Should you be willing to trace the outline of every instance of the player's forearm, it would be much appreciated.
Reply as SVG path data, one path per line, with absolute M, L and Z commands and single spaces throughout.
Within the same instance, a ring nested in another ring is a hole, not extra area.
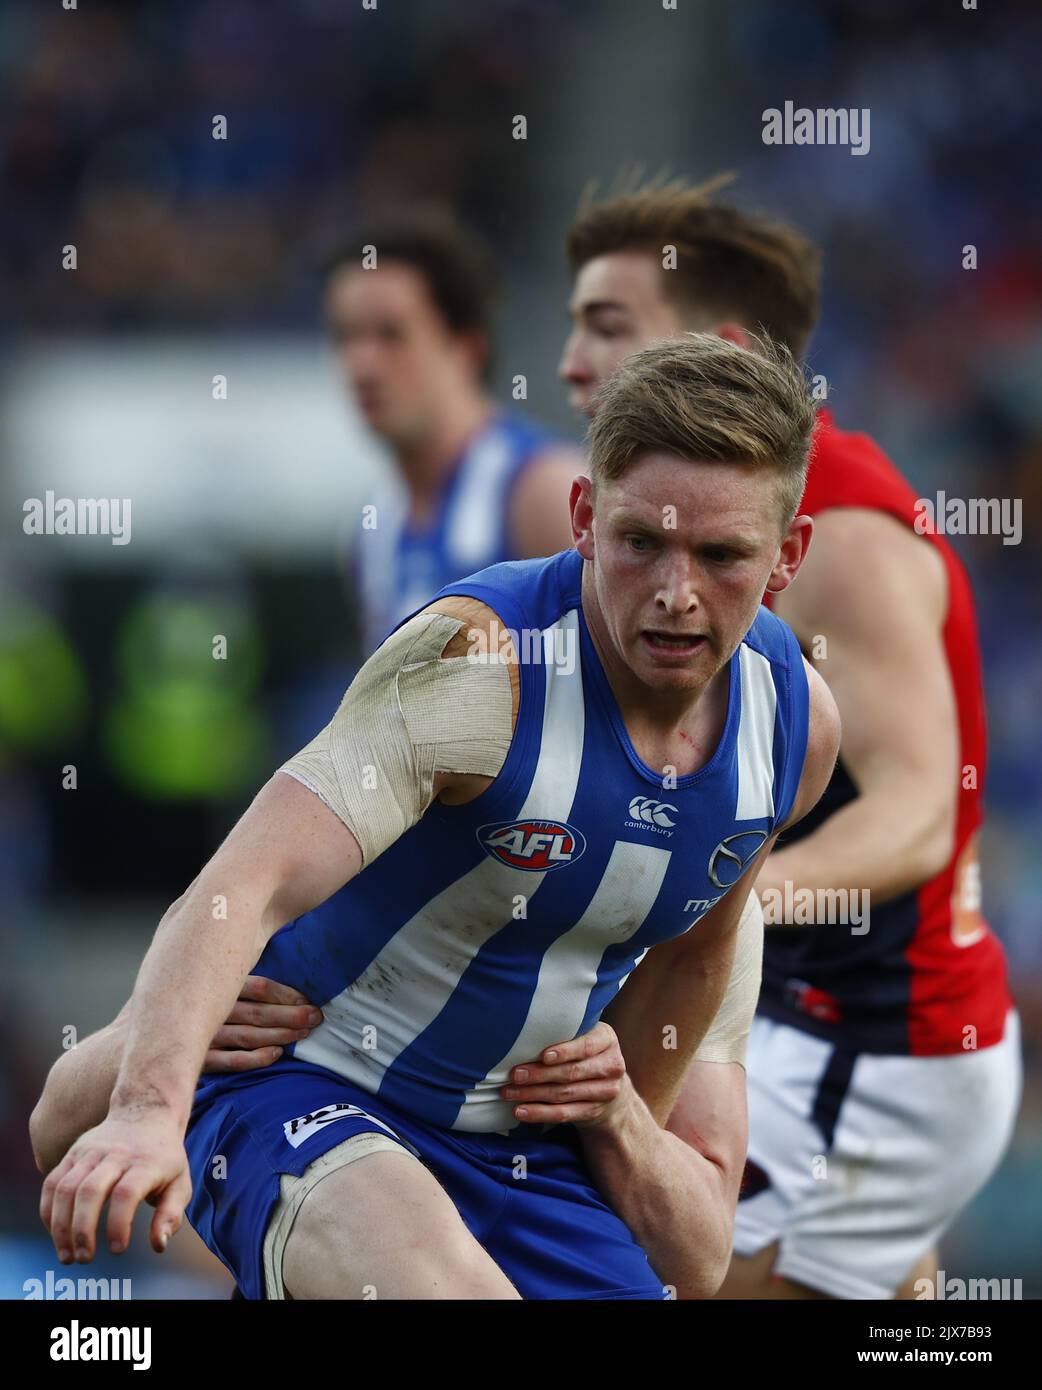
M 248 875 L 236 874 L 218 887 L 219 875 L 205 872 L 164 916 L 140 970 L 131 1001 L 124 1052 L 112 1095 L 111 1112 L 126 1114 L 159 1107 L 167 1110 L 183 1128 L 187 1126 L 195 1089 L 210 1039 L 229 1013 L 245 977 L 258 958 L 272 929 L 270 895 L 262 886 L 251 886 Z
M 783 844 L 770 854 L 756 882 L 768 926 L 784 924 L 777 909 L 801 903 L 800 892 L 834 889 L 857 890 L 866 903 L 880 904 L 916 888 L 943 869 L 952 847 L 952 810 L 947 805 L 922 798 L 920 789 L 896 783 L 870 790 L 847 803 L 809 835 L 790 845 Z
M 35 1160 L 41 1172 L 47 1173 L 60 1162 L 69 1148 L 81 1134 L 104 1119 L 120 1067 L 126 1035 L 126 1020 L 123 1016 L 67 1051 L 53 1066 L 29 1122 L 30 1137 Z
M 717 1291 L 727 1271 L 733 1238 L 734 1204 L 721 1168 L 678 1136 L 660 1127 L 626 1076 L 613 1118 L 602 1126 L 577 1126 L 588 1164 L 604 1197 L 631 1230 L 665 1287 L 675 1288 L 677 1298 L 707 1298 Z

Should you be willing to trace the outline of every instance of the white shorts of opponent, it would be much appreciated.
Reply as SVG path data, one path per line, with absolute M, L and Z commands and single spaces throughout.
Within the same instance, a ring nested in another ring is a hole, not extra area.
M 748 1195 L 738 1202 L 734 1251 L 746 1257 L 780 1241 L 774 1273 L 840 1299 L 891 1299 L 914 1266 L 991 1176 L 1008 1146 L 1020 1100 L 1022 1077 L 1019 1017 L 1011 1009 L 1001 1043 L 979 1051 L 924 1057 L 844 1052 L 791 1026 L 756 1016 L 750 1036 L 747 1063 L 750 1125 Z

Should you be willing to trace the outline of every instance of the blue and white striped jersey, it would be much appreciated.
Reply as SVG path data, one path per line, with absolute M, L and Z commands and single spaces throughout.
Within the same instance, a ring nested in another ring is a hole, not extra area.
M 469 442 L 445 482 L 429 525 L 419 530 L 408 522 L 408 495 L 400 480 L 390 480 L 375 502 L 376 526 L 359 531 L 352 562 L 359 599 L 363 650 L 367 657 L 404 617 L 426 604 L 434 593 L 453 580 L 512 557 L 508 532 L 509 496 L 521 471 L 553 442 L 552 435 L 517 413 L 501 411 Z
M 462 807 L 433 803 L 421 821 L 328 901 L 276 933 L 255 970 L 299 989 L 324 1010 L 325 1022 L 292 1051 L 429 1122 L 469 1132 L 505 1132 L 516 1125 L 510 1104 L 497 1094 L 512 1067 L 591 1027 L 649 947 L 689 931 L 732 884 L 765 839 L 791 813 L 806 753 L 809 691 L 798 644 L 787 626 L 763 607 L 729 664 L 729 702 L 723 734 L 712 758 L 697 772 L 666 780 L 637 756 L 587 629 L 579 597 L 583 558 L 573 549 L 546 559 L 501 563 L 446 586 L 444 593 L 471 595 L 491 606 L 522 652 L 519 713 L 504 768 L 481 795 Z

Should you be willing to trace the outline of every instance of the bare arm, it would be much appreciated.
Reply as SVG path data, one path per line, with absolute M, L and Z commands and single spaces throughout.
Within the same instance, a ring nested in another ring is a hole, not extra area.
M 172 905 L 161 921 L 137 978 L 127 1023 L 126 1048 L 112 1096 L 112 1108 L 127 1114 L 157 1108 L 170 1116 L 183 1135 L 209 1041 L 230 1011 L 243 981 L 276 929 L 328 898 L 361 869 L 361 853 L 352 833 L 319 799 L 293 779 L 278 774 L 269 781 L 184 896 Z
M 687 1078 L 694 1055 L 724 997 L 734 952 L 734 936 L 750 886 L 772 846 L 773 836 L 735 886 L 689 933 L 650 951 L 603 1015 L 618 1034 L 628 1073 L 618 1101 L 599 1122 L 577 1126 L 587 1158 L 604 1194 L 647 1251 L 656 1272 L 684 1298 L 710 1297 L 726 1274 L 732 1239 L 734 1214 L 745 1151 L 747 1116 L 741 1067 L 700 1062 Z M 839 722 L 835 705 L 823 681 L 810 670 L 810 732 L 804 769 L 790 824 L 801 818 L 816 802 L 830 777 L 839 745 Z M 663 1028 L 676 1028 L 676 1048 L 663 1047 Z
M 115 1021 L 61 1057 L 52 1068 L 40 1099 L 30 1118 L 30 1135 L 37 1167 L 47 1173 L 61 1162 L 71 1145 L 83 1134 L 104 1119 L 122 1069 L 130 1032 L 130 1005 L 129 1001 Z M 284 1045 L 301 1040 L 321 1021 L 321 1013 L 292 988 L 258 976 L 247 976 L 232 1011 L 213 1037 L 202 1070 L 227 1072 L 255 1069 L 276 1061 Z M 474 623 L 487 629 L 494 616 L 481 602 L 456 596 L 441 601 L 436 610 L 468 624 L 445 648 L 445 657 L 466 655 Z M 491 779 L 468 775 L 453 777 L 440 772 L 435 779 L 435 793 L 457 802 L 480 793 Z M 519 693 L 516 666 L 509 669 L 516 718 Z M 299 784 L 280 777 L 272 787 L 288 783 L 287 794 L 300 799 Z M 333 866 L 338 866 L 337 851 L 339 839 L 334 822 Z M 179 902 L 183 903 L 196 890 L 198 879 Z M 320 878 L 313 891 L 323 893 L 326 885 Z M 243 824 L 236 833 L 252 833 Z M 291 902 L 279 910 L 293 912 Z
M 682 1298 L 709 1298 L 724 1277 L 734 1215 L 729 1195 L 740 1175 L 746 1119 L 742 1068 L 705 1063 L 711 1088 L 698 1096 L 698 1106 L 680 1107 L 686 1122 L 670 1123 L 696 1050 L 723 998 L 733 955 L 734 934 L 758 860 L 726 897 L 683 937 L 652 949 L 602 1017 L 617 1030 L 628 1073 L 610 1124 L 578 1126 L 584 1150 L 602 1192 L 645 1249 L 656 1272 Z M 663 1032 L 675 1028 L 675 1046 L 666 1047 Z M 657 969 L 644 971 L 658 957 Z M 697 1131 L 700 1144 L 691 1145 Z
M 364 855 L 357 838 L 322 800 L 293 777 L 277 774 L 264 788 L 197 879 L 164 916 L 139 973 L 125 1026 L 125 1043 L 106 1119 L 79 1138 L 44 1183 L 40 1209 L 62 1261 L 92 1258 L 100 1210 L 109 1198 L 108 1231 L 112 1251 L 125 1250 L 135 1209 L 148 1196 L 158 1207 L 152 1224 L 152 1246 L 159 1251 L 179 1225 L 191 1189 L 183 1138 L 208 1043 L 229 1011 L 248 972 L 277 928 L 327 899 L 361 870 Z M 406 773 L 407 805 L 397 807 L 374 840 L 374 822 L 356 820 L 357 833 L 379 854 L 383 833 L 402 834 L 442 791 L 467 792 L 477 778 L 425 773 L 403 734 L 399 755 Z M 399 674 L 381 674 L 376 660 L 355 679 L 374 682 L 370 693 L 387 689 L 399 698 Z M 498 633 L 501 627 L 495 614 L 486 609 L 486 627 Z M 420 640 L 405 632 L 405 644 Z
M 113 1021 L 63 1054 L 52 1067 L 39 1102 L 30 1116 L 29 1127 L 34 1156 L 38 1169 L 45 1174 L 58 1163 L 79 1135 L 101 1121 L 107 1113 L 111 1094 L 122 1058 L 126 1026 L 130 1005 L 128 1001 Z
M 889 516 L 860 509 L 834 509 L 815 518 L 815 538 L 796 582 L 777 597 L 777 611 L 792 627 L 805 649 L 825 651 L 816 664 L 835 698 L 843 723 L 842 758 L 859 794 L 798 843 L 775 850 L 757 882 L 758 889 L 810 888 L 859 888 L 879 903 L 918 886 L 943 868 L 951 852 L 959 774 L 957 713 L 942 641 L 947 595 L 943 563 L 931 545 Z
M 183 1141 L 197 1079 L 211 1038 L 230 1010 L 244 977 L 277 927 L 325 899 L 359 870 L 362 855 L 351 832 L 318 798 L 287 776 L 277 775 L 263 789 L 187 892 L 165 913 L 140 970 L 126 1021 L 123 1051 L 106 1118 L 76 1141 L 44 1182 L 40 1211 L 62 1263 L 93 1258 L 100 1211 L 107 1200 L 109 1249 L 118 1254 L 128 1245 L 134 1213 L 146 1196 L 157 1206 L 151 1227 L 152 1247 L 160 1252 L 179 1225 L 192 1188 Z
M 584 470 L 583 458 L 575 449 L 559 446 L 543 452 L 522 472 L 511 494 L 509 506 L 509 535 L 514 552 L 520 559 L 552 555 L 573 546 L 569 499 L 572 480 Z
M 51 1069 L 40 1098 L 29 1120 L 30 1138 L 37 1167 L 44 1174 L 54 1168 L 81 1134 L 104 1120 L 123 1059 L 130 1008 L 129 1000 L 113 1021 L 60 1056 Z M 247 977 L 231 1012 L 212 1040 L 204 1061 L 203 1072 L 240 1072 L 270 1065 L 280 1056 L 285 1045 L 305 1038 L 322 1020 L 322 1012 L 309 1004 L 299 992 L 277 982 L 253 975 Z

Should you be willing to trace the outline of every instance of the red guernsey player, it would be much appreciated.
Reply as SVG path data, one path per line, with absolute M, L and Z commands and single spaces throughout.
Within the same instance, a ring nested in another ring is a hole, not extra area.
M 1007 987 L 1005 955 L 982 915 L 978 840 L 986 749 L 983 696 L 972 592 L 963 567 L 943 538 L 922 530 L 914 490 L 866 435 L 844 433 L 821 411 L 802 511 L 815 518 L 814 554 L 798 596 L 774 602 L 830 684 L 845 719 L 841 758 L 825 796 L 811 817 L 771 858 L 758 884 L 768 923 L 761 1002 L 750 1045 L 750 1166 L 736 1230 L 736 1257 L 727 1291 L 734 1295 L 886 1297 L 937 1277 L 936 1240 L 995 1168 L 1009 1140 L 1020 1094 L 1019 1029 Z M 791 1103 L 802 1087 L 811 1112 L 797 1117 Z M 814 902 L 808 926 L 800 903 Z M 847 889 L 831 898 L 819 889 Z
M 977 844 L 985 759 L 984 715 L 973 601 L 964 570 L 942 538 L 918 533 L 915 492 L 870 438 L 840 431 L 822 410 L 802 510 L 814 518 L 814 537 L 798 580 L 774 604 L 834 693 L 844 726 L 839 766 L 819 806 L 770 856 L 757 881 L 767 923 L 763 989 L 748 1048 L 749 1162 L 737 1214 L 735 1250 L 723 1297 L 876 1298 L 911 1295 L 916 1277 L 936 1278 L 936 1241 L 996 1168 L 1010 1137 L 1020 1093 L 1019 1039 L 1002 949 L 981 915 Z M 585 204 L 569 232 L 573 327 L 560 366 L 575 407 L 590 415 L 598 385 L 622 359 L 653 341 L 685 330 L 711 331 L 742 345 L 759 325 L 802 355 L 817 317 L 819 253 L 796 229 L 716 203 L 677 180 Z

